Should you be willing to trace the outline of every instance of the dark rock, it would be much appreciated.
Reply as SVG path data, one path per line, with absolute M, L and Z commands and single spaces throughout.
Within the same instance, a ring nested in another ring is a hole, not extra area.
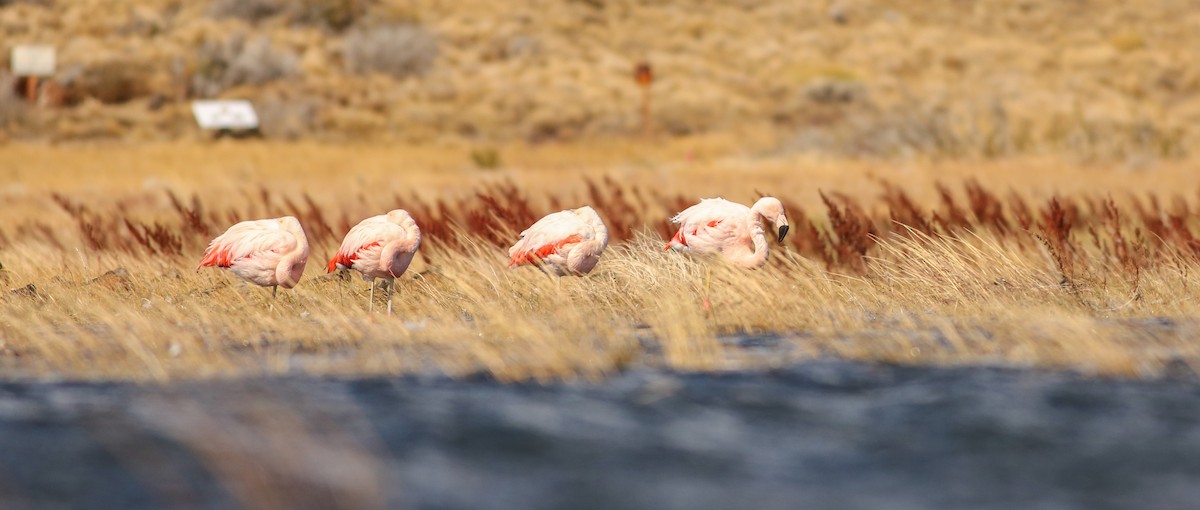
M 109 271 L 100 276 L 89 281 L 88 285 L 98 285 L 113 291 L 121 291 L 128 292 L 132 290 L 132 279 L 128 271 L 122 267 Z
M 22 287 L 14 288 L 9 291 L 9 295 L 15 297 L 33 299 L 44 300 L 44 296 L 39 292 L 36 286 L 32 282 Z

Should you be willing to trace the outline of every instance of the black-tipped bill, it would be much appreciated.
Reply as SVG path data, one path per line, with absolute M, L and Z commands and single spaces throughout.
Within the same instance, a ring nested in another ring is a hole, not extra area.
M 779 227 L 778 234 L 778 243 L 783 244 L 785 237 L 789 230 L 789 225 L 783 225 Z

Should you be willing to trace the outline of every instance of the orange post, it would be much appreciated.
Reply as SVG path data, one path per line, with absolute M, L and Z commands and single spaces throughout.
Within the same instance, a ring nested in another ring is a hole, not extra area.
M 26 78 L 26 98 L 29 103 L 36 103 L 37 99 L 38 85 L 38 76 L 33 75 Z
M 635 82 L 642 88 L 642 101 L 641 114 L 643 136 L 649 136 L 650 132 L 650 87 L 653 81 L 653 72 L 652 68 L 648 62 L 642 61 L 635 66 L 634 73 Z

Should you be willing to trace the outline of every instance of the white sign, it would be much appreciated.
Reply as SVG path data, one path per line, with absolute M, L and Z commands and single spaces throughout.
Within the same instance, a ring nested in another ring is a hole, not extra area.
M 203 129 L 254 129 L 258 127 L 259 121 L 253 106 L 249 100 L 201 100 L 192 102 L 192 111 L 199 126 Z
M 48 76 L 54 74 L 56 67 L 56 53 L 54 48 L 49 46 L 20 45 L 13 47 L 11 53 L 10 66 L 13 73 L 18 76 Z

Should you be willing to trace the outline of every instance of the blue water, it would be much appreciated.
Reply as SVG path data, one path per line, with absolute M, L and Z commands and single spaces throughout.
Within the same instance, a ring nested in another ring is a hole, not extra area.
M 0 384 L 0 508 L 448 508 L 452 509 L 629 508 L 678 509 L 714 508 L 1061 509 L 1179 509 L 1200 506 L 1200 386 L 1191 377 L 1147 382 L 1094 379 L 1072 374 L 993 368 L 921 368 L 813 361 L 768 373 L 694 375 L 635 370 L 598 383 L 504 385 L 485 379 L 406 378 L 341 380 L 302 378 L 177 383 L 163 386 L 124 384 Z

